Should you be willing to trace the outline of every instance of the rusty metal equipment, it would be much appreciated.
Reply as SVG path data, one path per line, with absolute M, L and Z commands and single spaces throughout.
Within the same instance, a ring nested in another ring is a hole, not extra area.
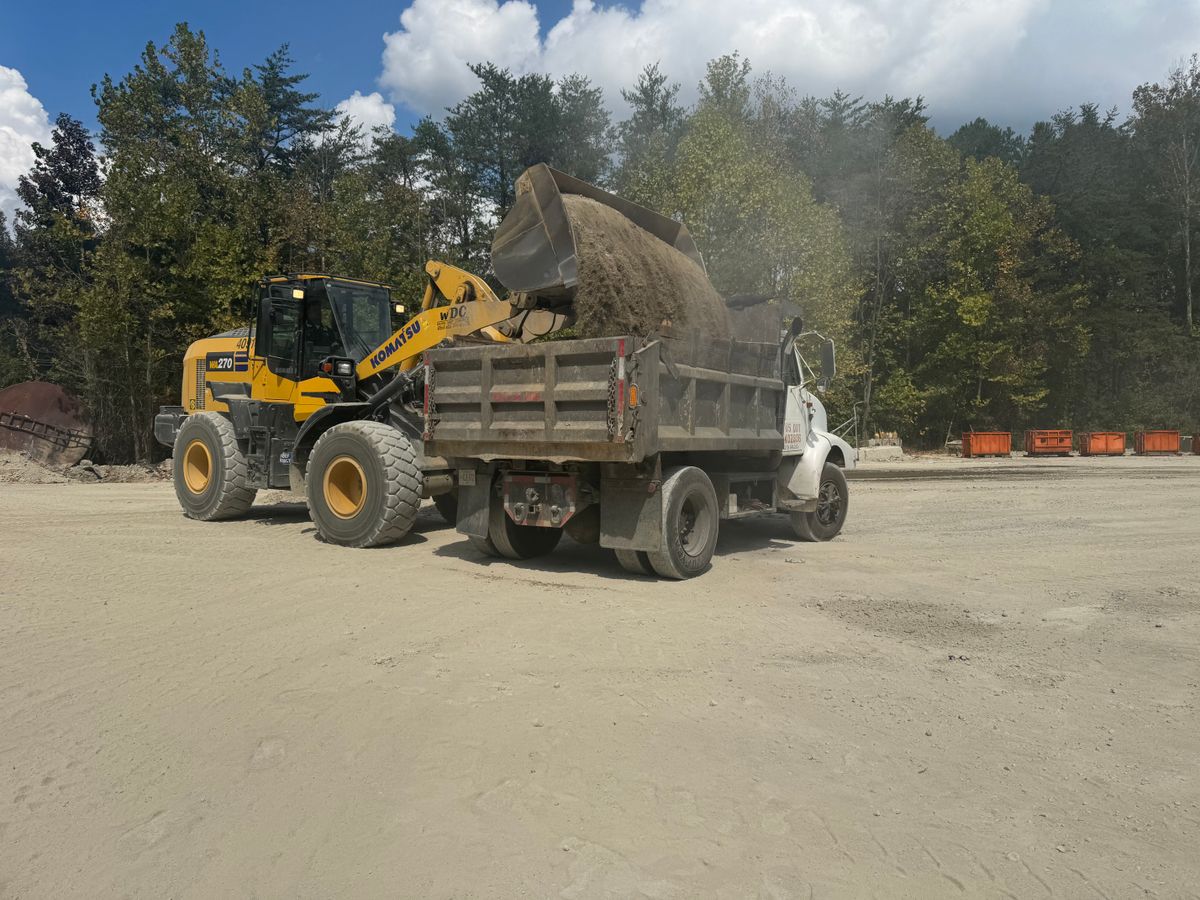
M 23 452 L 46 464 L 68 466 L 76 464 L 85 457 L 92 442 L 92 433 L 80 401 L 55 384 L 33 380 L 0 389 L 0 448 Z
M 1134 455 L 1170 454 L 1179 455 L 1181 451 L 1181 436 L 1179 430 L 1147 430 L 1135 432 L 1134 443 Z
M 1126 436 L 1124 432 L 1087 432 L 1080 435 L 1079 450 L 1081 456 L 1123 456 L 1126 449 Z
M 1024 450 L 1028 456 L 1069 456 L 1072 450 L 1073 442 L 1073 434 L 1072 430 L 1054 429 L 1030 429 L 1025 432 Z
M 1001 432 L 974 431 L 962 433 L 962 458 L 975 458 L 991 456 L 1006 457 L 1011 455 L 1011 432 Z

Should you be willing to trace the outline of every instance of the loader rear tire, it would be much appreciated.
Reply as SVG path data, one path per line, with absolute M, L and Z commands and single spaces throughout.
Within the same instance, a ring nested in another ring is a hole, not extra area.
M 666 472 L 661 486 L 663 523 L 662 530 L 662 550 L 648 552 L 647 556 L 654 570 L 664 578 L 680 580 L 697 576 L 708 569 L 715 549 L 719 526 L 719 509 L 715 489 L 706 473 L 697 467 L 679 467 Z
M 816 512 L 792 512 L 790 516 L 793 532 L 799 540 L 809 542 L 829 541 L 842 530 L 848 511 L 848 486 L 841 468 L 835 464 L 826 462 L 823 467 Z
M 173 478 L 176 495 L 185 514 L 191 518 L 204 521 L 229 519 L 245 514 L 252 505 L 257 490 L 247 485 L 248 473 L 247 462 L 237 441 L 232 424 L 226 417 L 214 412 L 204 412 L 187 416 L 179 428 L 174 445 Z
M 306 491 L 310 513 L 320 535 L 326 542 L 358 548 L 380 546 L 401 540 L 412 528 L 420 503 L 422 476 L 413 447 L 403 433 L 387 424 L 374 421 L 354 421 L 331 426 L 317 441 L 310 456 L 306 478 Z
M 563 529 L 515 524 L 505 511 L 503 501 L 497 496 L 492 496 L 489 512 L 488 539 L 500 557 L 517 560 L 530 559 L 547 554 L 554 550 L 562 537 Z
M 657 573 L 650 562 L 647 552 L 627 549 L 615 549 L 614 552 L 618 562 L 624 570 L 633 574 L 655 577 Z

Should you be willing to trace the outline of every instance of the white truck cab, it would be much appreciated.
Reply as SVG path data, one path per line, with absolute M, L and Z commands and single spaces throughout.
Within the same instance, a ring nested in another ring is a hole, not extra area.
M 778 473 L 779 509 L 790 513 L 793 527 L 798 537 L 807 540 L 828 540 L 840 532 L 848 507 L 848 493 L 844 472 L 856 466 L 857 450 L 829 430 L 827 412 L 818 395 L 826 390 L 836 371 L 835 343 L 814 331 L 803 331 L 801 320 L 793 322 L 782 348 L 784 377 L 786 387 L 783 458 Z M 804 339 L 820 340 L 820 375 L 816 373 L 801 353 L 801 344 Z

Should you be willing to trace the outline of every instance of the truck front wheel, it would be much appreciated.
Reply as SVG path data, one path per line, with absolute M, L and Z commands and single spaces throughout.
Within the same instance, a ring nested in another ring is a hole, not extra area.
M 331 543 L 354 547 L 371 547 L 399 541 L 411 530 L 419 507 L 422 479 L 414 450 L 405 436 L 390 425 L 373 421 L 353 421 L 333 426 L 318 439 L 311 454 L 306 479 L 306 491 L 310 513 L 321 537 Z
M 682 579 L 698 576 L 709 567 L 716 545 L 719 523 L 719 509 L 715 490 L 709 478 L 701 469 L 694 467 L 682 467 L 668 471 L 661 487 L 663 519 L 662 534 L 662 550 L 648 552 L 648 559 L 654 570 L 663 578 Z
M 794 534 L 799 540 L 813 542 L 830 540 L 842 530 L 848 511 L 848 489 L 846 480 L 841 468 L 832 463 L 826 462 L 823 467 L 817 502 L 817 509 L 812 512 L 791 512 L 791 522 Z

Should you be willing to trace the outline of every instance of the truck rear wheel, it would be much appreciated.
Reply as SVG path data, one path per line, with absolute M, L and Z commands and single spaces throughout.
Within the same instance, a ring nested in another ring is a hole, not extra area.
M 437 495 L 432 498 L 435 506 L 438 512 L 445 522 L 451 526 L 455 526 L 457 522 L 458 498 L 456 489 L 449 492 Z
M 186 515 L 194 519 L 207 521 L 233 518 L 248 512 L 257 491 L 247 485 L 248 471 L 246 460 L 236 439 L 232 423 L 222 415 L 211 411 L 187 416 L 180 426 L 175 440 L 173 459 L 173 478 L 176 495 Z
M 318 439 L 310 457 L 306 480 L 306 491 L 310 513 L 321 537 L 331 543 L 354 547 L 371 547 L 398 541 L 410 531 L 419 508 L 422 479 L 414 450 L 406 437 L 390 425 L 373 421 L 353 421 L 332 426 Z
M 719 510 L 715 490 L 709 478 L 701 469 L 694 467 L 682 467 L 668 471 L 661 486 L 663 515 L 662 538 L 662 550 L 648 552 L 648 558 L 654 570 L 663 578 L 682 579 L 698 576 L 709 567 L 715 549 L 719 525 Z
M 626 549 L 615 549 L 614 552 L 618 562 L 625 571 L 636 574 L 654 577 L 657 573 L 653 567 L 646 552 Z
M 498 496 L 493 496 L 490 504 L 488 539 L 499 555 L 509 559 L 528 559 L 544 555 L 554 550 L 562 537 L 563 529 L 521 525 L 514 523 L 505 511 L 502 499 Z
M 826 462 L 823 467 L 817 502 L 817 509 L 812 512 L 793 512 L 790 517 L 794 534 L 801 541 L 814 542 L 830 540 L 840 532 L 844 524 L 848 510 L 848 489 L 846 480 L 841 468 L 832 463 Z

